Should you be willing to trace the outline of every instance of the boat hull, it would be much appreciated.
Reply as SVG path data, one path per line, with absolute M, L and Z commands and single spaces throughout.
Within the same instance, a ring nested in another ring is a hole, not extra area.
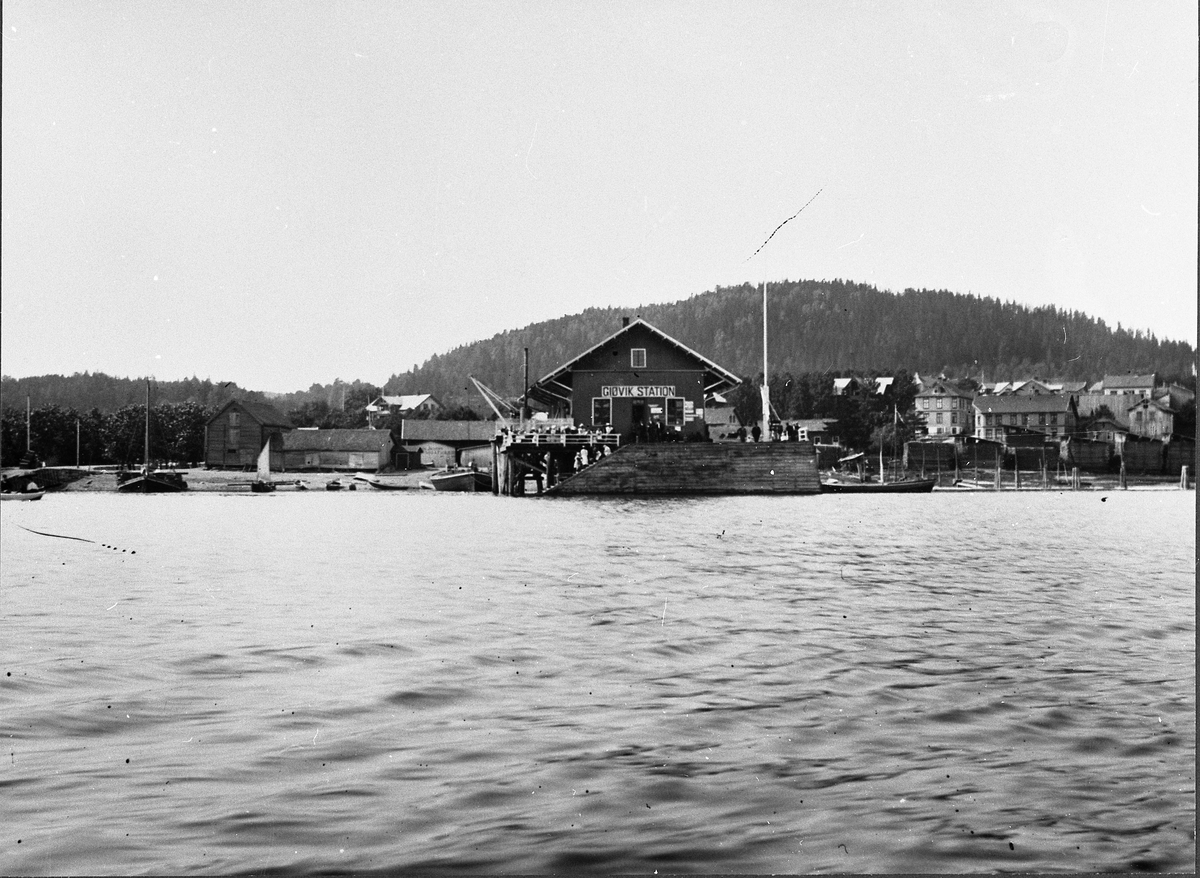
M 7 501 L 35 501 L 43 498 L 45 491 L 17 491 L 7 492 L 0 493 L 0 499 Z
M 396 491 L 409 490 L 410 486 L 399 483 L 389 483 L 383 480 L 371 479 L 362 479 L 371 487 L 379 490 L 390 491 Z
M 451 492 L 467 492 L 486 491 L 490 490 L 490 474 L 469 470 L 457 472 L 447 472 L 430 475 L 430 482 L 435 490 Z
M 151 474 L 136 475 L 119 483 L 116 490 L 120 493 L 133 494 L 166 493 L 179 493 L 187 490 L 187 484 L 179 473 L 149 473 Z
M 936 483 L 937 479 L 916 479 L 889 483 L 869 482 L 852 482 L 822 481 L 820 487 L 821 493 L 889 494 L 896 493 L 931 493 Z

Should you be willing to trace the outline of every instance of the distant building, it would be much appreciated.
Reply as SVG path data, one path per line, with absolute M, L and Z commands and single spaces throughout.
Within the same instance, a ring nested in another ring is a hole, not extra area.
M 496 434 L 497 424 L 493 421 L 474 421 L 419 419 L 406 419 L 401 422 L 397 438 L 400 447 L 411 455 L 416 456 L 420 464 L 441 467 L 453 466 L 462 462 L 462 450 L 489 443 Z
M 431 415 L 445 408 L 433 394 L 414 394 L 393 396 L 384 395 L 379 397 L 366 406 L 369 427 L 376 428 L 382 427 L 394 413 L 408 418 L 423 413 Z
M 357 429 L 299 429 L 282 436 L 283 469 L 292 471 L 315 470 L 379 471 L 389 465 L 393 443 L 390 432 L 385 430 Z
M 715 393 L 709 397 L 704 407 L 705 419 L 710 431 L 710 437 L 715 441 L 736 439 L 738 431 L 744 426 L 737 414 L 734 406 L 723 394 Z
M 1142 374 L 1135 374 L 1129 373 L 1122 375 L 1105 375 L 1102 382 L 1103 394 L 1108 395 L 1116 395 L 1132 393 L 1148 398 L 1152 397 L 1156 384 L 1156 373 Z
M 1118 447 L 1129 430 L 1128 424 L 1113 417 L 1102 416 L 1091 421 L 1088 425 L 1087 438 L 1096 441 L 1102 441 L 1111 444 L 1114 448 Z
M 269 404 L 231 400 L 210 417 L 205 426 L 205 467 L 219 469 L 251 469 L 255 467 L 258 457 L 267 441 L 271 441 L 271 469 L 282 469 L 283 453 L 281 437 L 295 429 L 290 419 Z
M 1156 388 L 1153 393 L 1153 398 L 1178 411 L 1184 405 L 1195 400 L 1195 393 L 1187 388 L 1175 383 L 1170 383 Z
M 971 433 L 972 422 L 971 409 L 974 394 L 961 389 L 949 381 L 939 379 L 931 382 L 915 396 L 916 413 L 922 420 L 929 436 L 952 436 Z
M 974 401 L 974 434 L 985 439 L 1007 443 L 1010 433 L 1034 431 L 1049 437 L 1060 437 L 1075 433 L 1079 417 L 1075 400 L 1072 395 L 1055 393 L 1026 395 L 1012 393 L 1008 394 L 979 396 Z
M 1153 439 L 1162 439 L 1170 437 L 1173 433 L 1175 412 L 1169 405 L 1157 400 L 1144 399 L 1127 408 L 1127 418 L 1130 433 L 1135 436 Z

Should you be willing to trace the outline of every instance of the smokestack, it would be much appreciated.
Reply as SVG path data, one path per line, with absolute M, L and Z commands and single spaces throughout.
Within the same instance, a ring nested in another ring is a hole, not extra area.
M 628 327 L 631 319 L 627 316 L 622 316 L 622 327 Z

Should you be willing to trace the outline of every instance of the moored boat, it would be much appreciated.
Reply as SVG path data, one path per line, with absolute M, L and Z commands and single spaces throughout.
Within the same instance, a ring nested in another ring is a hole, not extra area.
M 46 492 L 42 490 L 25 490 L 23 491 L 5 491 L 0 494 L 0 499 L 7 501 L 31 501 L 40 500 Z
M 831 477 L 822 479 L 820 486 L 821 493 L 862 493 L 867 494 L 890 493 L 931 493 L 937 481 L 935 478 L 921 479 L 903 479 L 891 482 L 858 481 L 852 478 L 842 479 Z
M 147 381 L 146 396 L 146 409 L 144 447 L 144 461 L 142 469 L 136 473 L 129 472 L 119 473 L 117 491 L 121 493 L 176 493 L 188 490 L 183 473 L 175 471 L 153 470 L 150 461 L 150 385 Z
M 491 480 L 490 473 L 464 467 L 451 467 L 444 470 L 431 474 L 429 480 L 435 490 L 453 492 L 491 491 Z
M 376 489 L 388 491 L 405 490 L 411 489 L 411 485 L 405 483 L 398 480 L 369 475 L 365 473 L 360 473 L 355 475 L 355 479 L 363 482 Z
M 173 471 L 151 470 L 145 467 L 142 471 L 135 473 L 119 473 L 117 491 L 121 493 L 176 493 L 188 490 L 184 478 L 184 473 Z

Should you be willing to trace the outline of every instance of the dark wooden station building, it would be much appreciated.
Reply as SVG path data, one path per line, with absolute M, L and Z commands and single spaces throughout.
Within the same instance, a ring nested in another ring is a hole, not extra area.
M 648 438 L 693 440 L 706 437 L 705 404 L 716 394 L 733 389 L 741 383 L 739 377 L 639 318 L 631 322 L 625 317 L 623 328 L 537 381 L 529 390 L 530 397 L 548 407 L 552 417 L 568 418 L 591 429 L 619 434 L 624 444 Z
M 539 430 L 529 422 L 496 438 L 493 485 L 496 493 L 520 495 L 529 477 L 552 495 L 818 494 L 819 486 L 815 452 L 810 442 L 713 443 L 705 411 L 714 396 L 740 385 L 739 377 L 639 318 L 625 324 L 616 332 L 531 385 L 528 396 L 548 408 L 550 417 L 571 423 L 569 429 Z

